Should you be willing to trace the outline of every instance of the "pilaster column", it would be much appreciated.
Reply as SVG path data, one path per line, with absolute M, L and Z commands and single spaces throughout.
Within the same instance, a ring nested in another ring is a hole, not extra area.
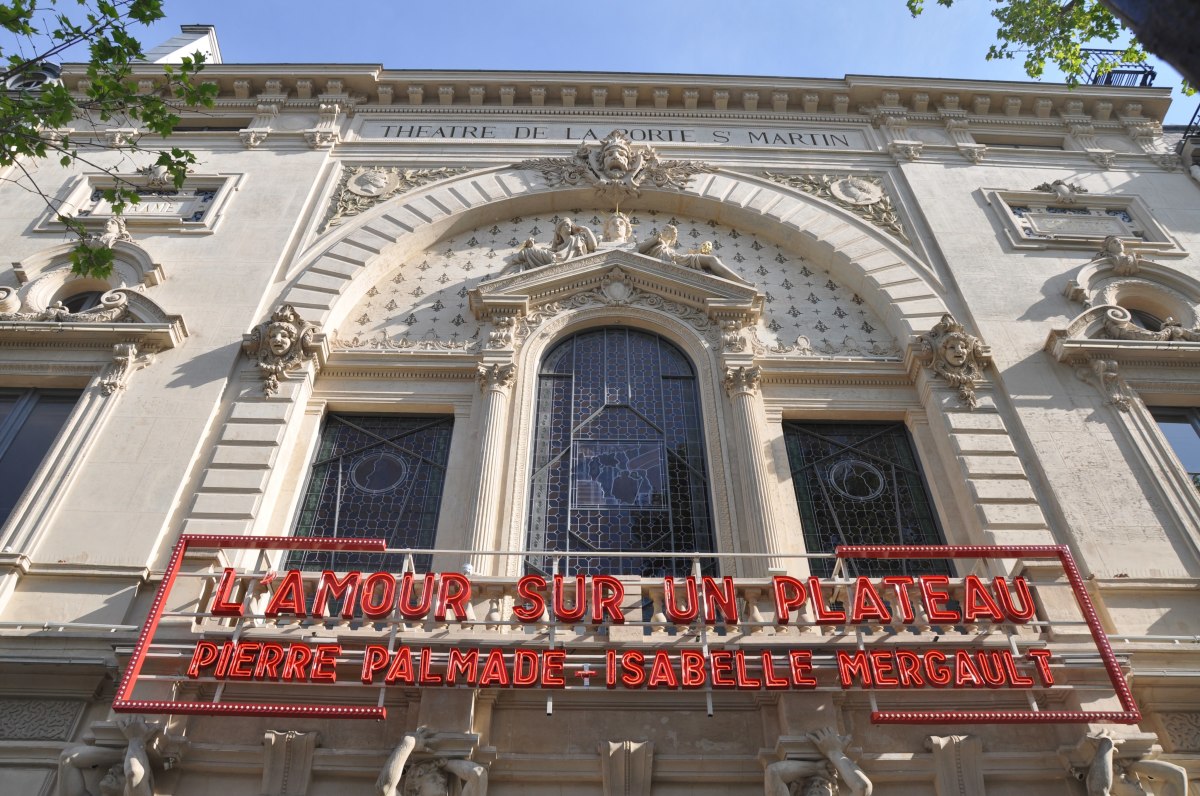
M 735 435 L 739 458 L 742 462 L 742 478 L 744 497 L 742 516 L 745 522 L 746 537 L 751 540 L 752 548 L 748 552 L 766 553 L 769 557 L 765 564 L 754 568 L 753 574 L 766 575 L 765 569 L 787 569 L 789 561 L 776 557 L 784 550 L 780 540 L 769 462 L 770 450 L 763 425 L 764 417 L 760 387 L 761 370 L 753 365 L 726 368 L 725 385 L 732 404 Z
M 515 377 L 515 365 L 507 362 L 478 365 L 478 381 L 484 394 L 480 421 L 481 435 L 480 466 L 471 529 L 471 550 L 486 551 L 495 550 L 495 528 L 502 493 L 503 459 L 507 428 L 509 393 Z M 478 574 L 490 574 L 496 571 L 495 556 L 471 555 L 470 562 L 472 571 Z

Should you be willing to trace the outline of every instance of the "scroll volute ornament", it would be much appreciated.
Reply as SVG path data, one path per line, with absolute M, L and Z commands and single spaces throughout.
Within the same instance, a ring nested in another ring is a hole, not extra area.
M 978 400 L 975 391 L 977 385 L 982 381 L 984 368 L 991 364 L 990 348 L 968 332 L 948 312 L 931 331 L 919 337 L 923 358 L 927 366 L 953 387 L 957 388 L 962 399 L 971 409 L 977 408 Z
M 279 380 L 289 372 L 300 368 L 309 360 L 315 358 L 317 347 L 313 339 L 318 327 L 302 319 L 290 304 L 284 304 L 277 309 L 270 319 L 260 324 L 243 339 L 243 351 L 255 361 L 260 373 L 264 378 L 264 395 L 275 395 L 279 390 Z

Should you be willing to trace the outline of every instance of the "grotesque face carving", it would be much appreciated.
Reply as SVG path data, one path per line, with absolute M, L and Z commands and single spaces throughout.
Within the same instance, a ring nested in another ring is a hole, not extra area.
M 624 174 L 630 169 L 631 150 L 622 138 L 615 137 L 610 141 L 606 142 L 601 151 L 601 163 L 604 170 L 613 176 Z
M 953 367 L 958 368 L 965 366 L 970 352 L 970 345 L 962 336 L 951 334 L 943 342 L 943 355 L 947 363 Z
M 273 355 L 281 357 L 287 355 L 293 346 L 295 341 L 294 330 L 288 325 L 281 323 L 272 323 L 268 330 L 268 347 Z

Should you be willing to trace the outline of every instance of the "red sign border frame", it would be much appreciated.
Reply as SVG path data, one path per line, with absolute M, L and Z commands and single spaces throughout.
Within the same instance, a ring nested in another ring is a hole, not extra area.
M 976 558 L 1011 558 L 1057 560 L 1062 567 L 1123 710 L 1112 711 L 873 711 L 870 718 L 874 724 L 968 724 L 991 723 L 1029 724 L 1101 722 L 1136 725 L 1142 717 L 1067 545 L 931 546 L 901 546 L 869 545 L 837 547 L 835 553 L 839 559 Z M 361 718 L 383 720 L 387 708 L 312 704 L 218 703 L 135 700 L 130 698 L 163 612 L 165 599 L 174 583 L 185 554 L 192 548 L 211 549 L 310 550 L 368 552 L 385 552 L 386 544 L 381 540 L 334 539 L 322 537 L 289 537 L 182 534 L 178 540 L 118 688 L 112 710 L 121 713 L 159 713 L 183 715 L 223 715 L 310 718 Z

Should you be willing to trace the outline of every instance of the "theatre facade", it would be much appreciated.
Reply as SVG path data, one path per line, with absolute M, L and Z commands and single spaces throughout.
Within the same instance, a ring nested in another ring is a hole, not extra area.
M 103 145 L 91 165 L 36 164 L 54 211 L 6 174 L 0 226 L 12 266 L 0 280 L 0 469 L 4 474 L 0 582 L 0 793 L 68 796 L 625 794 L 1186 796 L 1200 765 L 1200 187 L 1161 130 L 1169 90 L 860 76 L 814 79 L 622 74 L 406 72 L 359 65 L 230 65 L 217 60 L 202 75 L 220 88 L 214 109 L 186 112 L 171 143 L 198 155 L 182 189 L 164 179 L 137 128 L 107 122 L 58 132 Z M 63 215 L 79 219 L 117 258 L 108 278 L 74 277 Z M 122 180 L 142 198 L 117 218 L 102 192 Z M 86 75 L 67 66 L 60 79 L 77 92 Z M 188 26 L 183 37 L 212 44 L 211 29 Z M 149 92 L 162 67 L 141 68 Z

